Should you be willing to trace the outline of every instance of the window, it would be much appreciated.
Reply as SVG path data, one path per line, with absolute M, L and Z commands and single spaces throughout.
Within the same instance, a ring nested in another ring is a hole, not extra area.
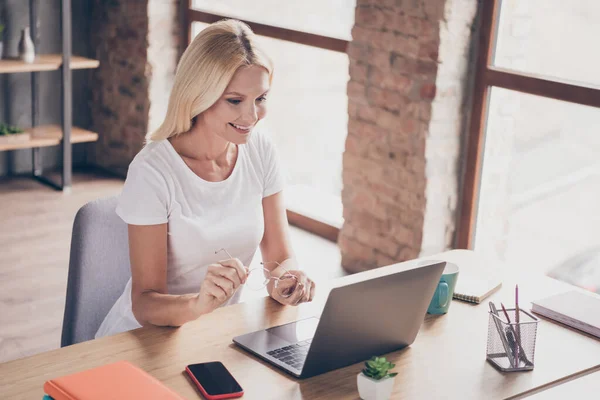
M 471 121 L 467 151 L 467 161 L 461 218 L 456 247 L 473 248 L 503 258 L 511 267 L 533 269 L 600 293 L 600 231 L 596 204 L 600 203 L 600 162 L 597 157 L 600 146 L 597 123 L 600 119 L 600 82 L 595 71 L 600 63 L 600 56 L 591 51 L 600 32 L 600 25 L 594 23 L 594 16 L 600 16 L 600 4 L 594 0 L 579 0 L 567 3 L 556 0 L 533 0 L 525 2 L 514 0 L 495 0 L 482 3 L 481 35 Z

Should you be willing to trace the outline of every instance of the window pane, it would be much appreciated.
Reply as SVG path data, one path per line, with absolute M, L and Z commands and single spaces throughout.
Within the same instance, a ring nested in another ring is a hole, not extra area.
M 279 40 L 265 37 L 259 37 L 260 42 L 274 62 L 275 70 L 272 86 L 268 100 L 268 114 L 262 124 L 269 132 L 276 145 L 288 176 L 288 183 L 291 187 L 286 197 L 291 203 L 290 207 L 300 212 L 309 209 L 310 215 L 338 226 L 342 220 L 341 192 L 342 188 L 342 155 L 344 151 L 348 120 L 346 88 L 349 77 L 349 62 L 346 54 Z M 194 35 L 201 31 L 207 24 L 193 23 L 192 30 Z
M 192 7 L 199 10 L 259 23 L 348 40 L 351 39 L 351 29 L 354 23 L 354 12 L 356 0 L 311 0 L 291 1 L 285 0 L 285 4 L 280 0 L 222 0 L 218 1 L 212 0 L 192 0 Z
M 475 249 L 500 256 L 510 267 L 545 273 L 600 293 L 600 158 L 600 136 L 597 123 L 600 119 L 600 109 L 533 96 L 493 87 L 487 127 L 475 241 Z
M 600 0 L 502 0 L 496 52 L 495 65 L 516 70 L 591 84 L 600 84 L 600 75 L 598 71 L 600 64 L 600 54 L 597 41 L 600 35 Z

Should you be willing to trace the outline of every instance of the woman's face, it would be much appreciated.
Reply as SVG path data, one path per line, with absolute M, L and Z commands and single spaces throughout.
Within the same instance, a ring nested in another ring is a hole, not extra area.
M 207 110 L 198 116 L 198 121 L 210 132 L 217 135 L 230 142 L 237 144 L 247 143 L 253 129 L 258 122 L 265 117 L 267 111 L 266 98 L 269 87 L 269 75 L 266 69 L 258 66 L 240 67 L 234 75 L 220 99 Z

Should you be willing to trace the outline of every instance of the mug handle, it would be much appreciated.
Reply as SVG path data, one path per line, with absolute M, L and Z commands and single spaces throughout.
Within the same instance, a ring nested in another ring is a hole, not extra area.
M 446 307 L 449 301 L 448 297 L 449 293 L 449 288 L 447 283 L 445 282 L 440 282 L 438 286 L 438 307 L 442 308 Z

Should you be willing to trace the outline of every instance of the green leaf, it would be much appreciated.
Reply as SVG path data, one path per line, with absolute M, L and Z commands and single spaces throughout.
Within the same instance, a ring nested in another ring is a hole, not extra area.
M 391 373 L 387 375 L 390 377 L 394 377 L 398 375 L 398 373 Z

